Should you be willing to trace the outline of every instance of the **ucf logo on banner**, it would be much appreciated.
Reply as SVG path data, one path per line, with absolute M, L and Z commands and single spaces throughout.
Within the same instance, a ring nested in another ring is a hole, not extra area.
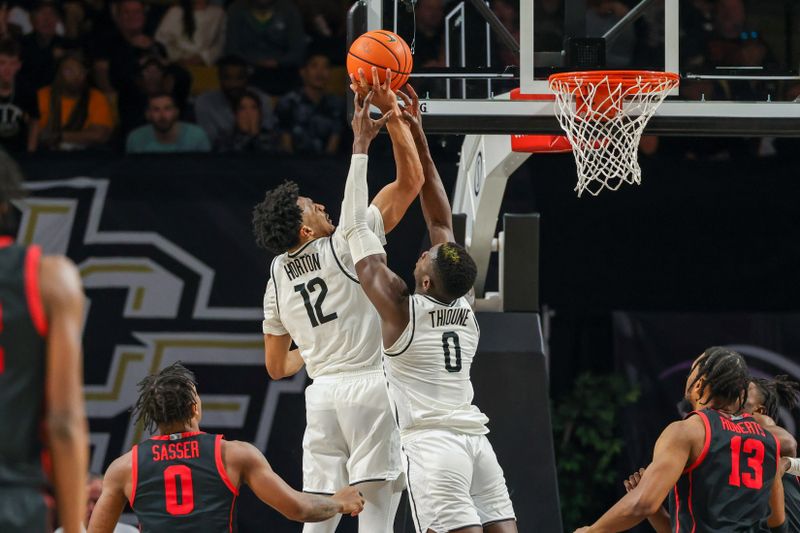
M 148 211 L 148 196 L 136 197 L 123 193 L 124 201 L 133 203 L 137 218 L 115 213 L 115 203 L 108 199 L 109 180 L 76 178 L 64 180 L 28 183 L 30 196 L 17 204 L 21 214 L 18 242 L 40 244 L 46 254 L 64 254 L 76 261 L 87 295 L 87 312 L 84 339 L 86 384 L 85 391 L 93 451 L 90 469 L 100 473 L 115 458 L 148 435 L 132 421 L 129 411 L 137 396 L 136 383 L 145 376 L 179 360 L 197 373 L 203 404 L 203 428 L 225 434 L 230 438 L 248 440 L 266 452 L 283 395 L 291 394 L 296 405 L 307 380 L 303 371 L 291 379 L 271 383 L 265 371 L 260 307 L 231 307 L 212 305 L 212 294 L 220 289 L 215 268 L 160 233 L 167 224 Z M 222 257 L 218 264 L 227 269 L 233 264 L 259 278 L 263 276 L 256 263 L 248 265 L 249 257 L 235 262 Z M 302 414 L 296 421 L 298 436 L 303 428 Z M 202 225 L 197 225 L 197 239 L 203 239 Z M 261 293 L 255 293 L 252 301 L 260 303 Z M 223 242 L 217 254 L 225 255 Z

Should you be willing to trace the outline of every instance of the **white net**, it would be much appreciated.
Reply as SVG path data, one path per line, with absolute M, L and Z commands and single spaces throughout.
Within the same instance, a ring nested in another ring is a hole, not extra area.
M 678 85 L 678 75 L 667 73 L 614 72 L 610 73 L 585 72 L 555 75 L 550 78 L 550 87 L 556 94 L 556 115 L 572 146 L 578 173 L 578 182 L 575 189 L 580 197 L 585 190 L 595 197 L 604 189 L 616 190 L 624 183 L 639 184 L 641 180 L 641 170 L 636 156 L 642 133 L 647 123 L 670 90 Z

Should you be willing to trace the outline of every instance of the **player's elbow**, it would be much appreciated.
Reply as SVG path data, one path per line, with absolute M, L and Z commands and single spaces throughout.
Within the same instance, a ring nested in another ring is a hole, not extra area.
M 46 420 L 47 433 L 51 441 L 66 443 L 76 442 L 87 433 L 87 425 L 85 415 L 78 409 L 60 409 L 60 410 L 49 413 Z
M 279 380 L 288 376 L 285 370 L 284 365 L 280 364 L 267 356 L 266 359 L 266 368 L 268 374 L 272 380 Z
M 643 493 L 640 493 L 633 501 L 631 505 L 631 513 L 635 516 L 643 519 L 651 516 L 657 513 L 663 502 L 651 496 Z
M 797 457 L 797 442 L 795 438 L 787 433 L 786 437 L 784 438 L 780 444 L 781 446 L 781 455 L 784 457 Z

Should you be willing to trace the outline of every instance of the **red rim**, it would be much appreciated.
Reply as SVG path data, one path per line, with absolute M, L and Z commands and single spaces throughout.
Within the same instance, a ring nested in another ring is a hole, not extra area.
M 548 80 L 551 88 L 555 82 L 559 82 L 567 89 L 571 91 L 576 88 L 579 81 L 583 83 L 600 83 L 607 79 L 610 83 L 621 84 L 625 89 L 634 87 L 642 83 L 654 83 L 673 82 L 673 87 L 679 82 L 680 76 L 675 73 L 659 71 L 633 70 L 600 70 L 593 71 L 565 72 L 551 75 Z

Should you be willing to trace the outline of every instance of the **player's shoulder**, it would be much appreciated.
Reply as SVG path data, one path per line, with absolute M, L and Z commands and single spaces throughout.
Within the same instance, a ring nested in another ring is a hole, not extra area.
M 662 433 L 662 438 L 672 441 L 685 441 L 704 440 L 706 435 L 706 423 L 705 414 L 701 412 L 695 412 L 686 418 L 669 424 Z
M 130 478 L 133 466 L 133 450 L 131 450 L 114 460 L 107 469 L 104 476 L 104 484 L 123 486 Z
M 48 255 L 42 257 L 40 271 L 40 286 L 43 297 L 49 298 L 72 297 L 82 295 L 82 287 L 80 274 L 78 269 L 74 262 L 65 256 L 57 255 Z

